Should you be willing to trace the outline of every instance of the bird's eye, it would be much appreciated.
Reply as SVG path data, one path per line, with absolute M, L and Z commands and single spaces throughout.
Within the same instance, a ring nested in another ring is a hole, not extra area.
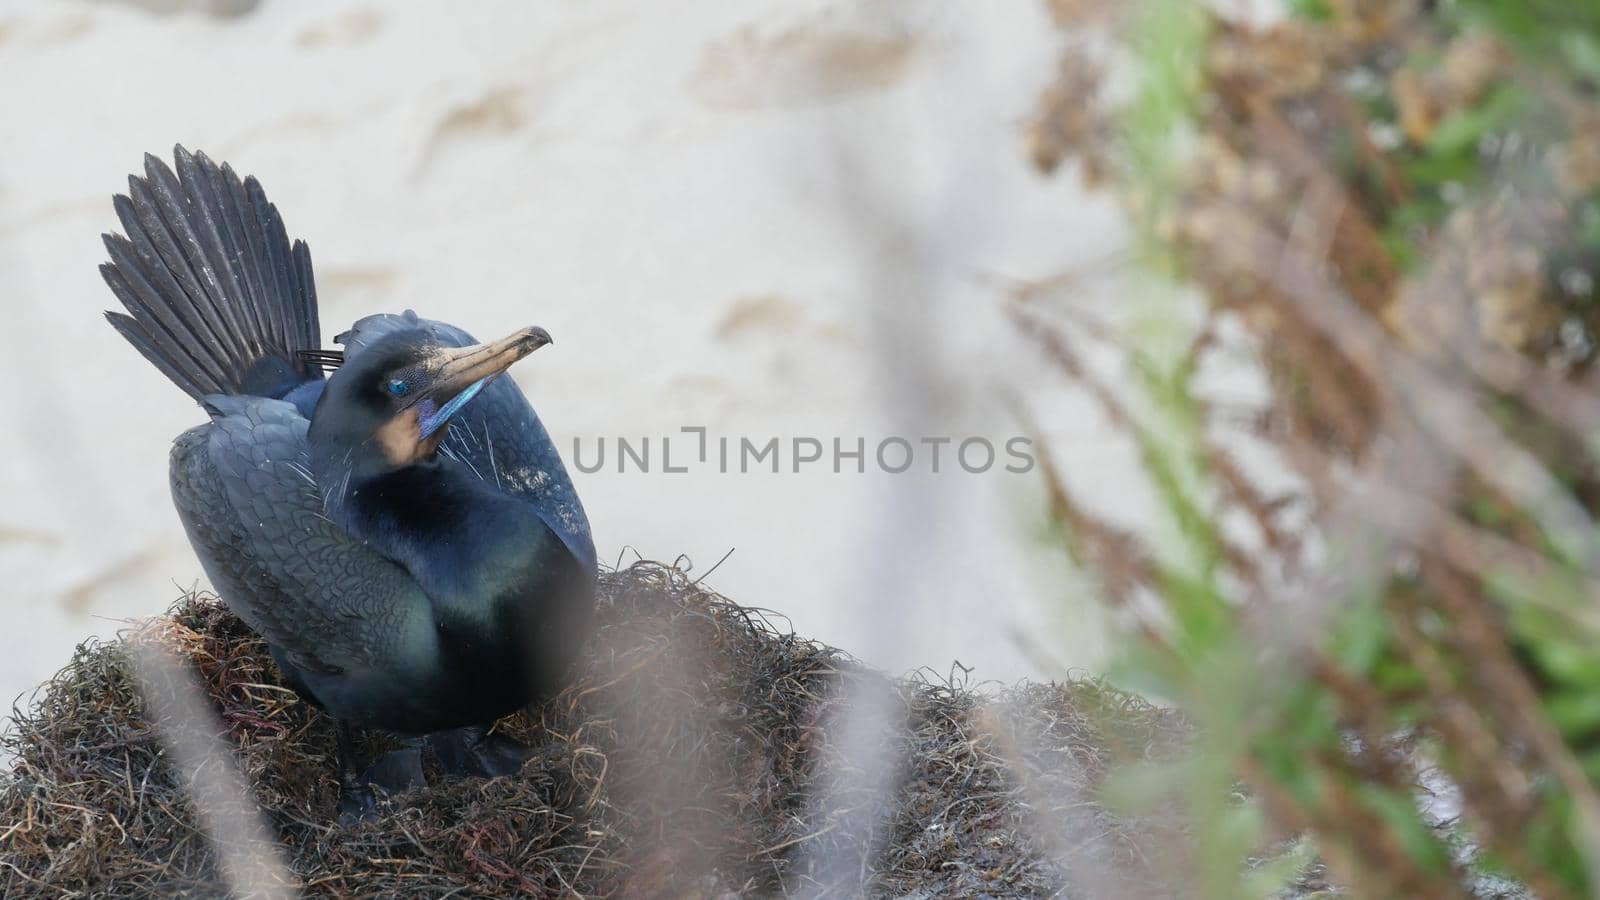
M 397 378 L 389 381 L 386 386 L 388 392 L 395 397 L 401 397 L 406 395 L 409 391 L 409 386 L 405 380 Z

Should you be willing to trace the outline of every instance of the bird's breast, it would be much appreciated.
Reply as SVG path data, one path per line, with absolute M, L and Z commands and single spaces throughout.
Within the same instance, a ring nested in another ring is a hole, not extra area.
M 574 661 L 583 637 L 578 621 L 586 622 L 592 598 L 565 586 L 542 580 L 506 590 L 481 604 L 469 614 L 449 611 L 437 617 L 437 631 L 447 690 L 469 722 L 487 722 L 555 693 Z

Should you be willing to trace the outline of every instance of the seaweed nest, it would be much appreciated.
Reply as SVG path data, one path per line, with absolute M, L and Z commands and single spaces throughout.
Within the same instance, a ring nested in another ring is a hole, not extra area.
M 1124 896 L 1167 895 L 1179 874 L 1170 849 L 1183 824 L 1158 810 L 1119 816 L 1100 806 L 1101 787 L 1114 766 L 1171 759 L 1189 742 L 1188 727 L 1174 714 L 1094 682 L 1027 684 L 979 693 L 960 677 L 891 679 L 700 587 L 681 569 L 643 562 L 602 576 L 598 630 L 572 687 L 553 700 L 498 726 L 536 749 L 518 778 L 444 779 L 381 803 L 374 820 L 338 825 L 334 724 L 283 687 L 263 643 L 213 597 L 187 596 L 166 616 L 136 625 L 115 641 L 86 643 L 0 738 L 12 768 L 0 777 L 0 896 L 262 895 L 491 897 L 560 895 L 716 897 L 750 893 L 828 892 L 902 896 L 1036 896 L 1081 889 Z M 258 817 L 272 863 L 244 881 L 225 864 L 227 847 L 194 786 L 205 768 L 175 761 L 171 697 L 192 679 L 151 679 L 137 661 L 151 648 L 190 671 L 216 717 L 205 733 L 241 777 L 229 816 Z M 849 716 L 873 701 L 888 715 Z

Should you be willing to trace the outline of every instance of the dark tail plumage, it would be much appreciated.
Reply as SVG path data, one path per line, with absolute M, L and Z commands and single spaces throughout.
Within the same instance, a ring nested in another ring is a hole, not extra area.
M 217 393 L 277 396 L 299 383 L 323 376 L 299 354 L 320 347 L 320 330 L 310 254 L 304 241 L 290 243 L 281 218 L 253 176 L 242 180 L 231 168 L 179 147 L 174 148 L 177 175 L 153 154 L 145 156 L 145 177 L 130 176 L 128 195 L 115 197 L 114 205 L 127 236 L 107 233 L 104 238 L 111 260 L 100 267 L 105 280 L 128 312 L 106 312 L 107 320 L 144 356 L 194 399 Z

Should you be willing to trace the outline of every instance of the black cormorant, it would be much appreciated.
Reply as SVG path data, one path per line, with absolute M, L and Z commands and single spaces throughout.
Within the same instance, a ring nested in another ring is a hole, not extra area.
M 106 234 L 105 279 L 128 313 L 107 312 L 109 322 L 153 364 L 204 407 L 211 420 L 178 436 L 170 457 L 171 492 L 190 541 L 221 598 L 266 640 L 289 685 L 340 721 L 342 809 L 355 813 L 369 806 L 368 781 L 393 790 L 421 782 L 420 758 L 414 745 L 356 776 L 350 752 L 350 723 L 434 739 L 442 758 L 459 769 L 497 775 L 516 765 L 515 750 L 484 736 L 482 725 L 559 690 L 589 628 L 597 563 L 585 513 L 554 445 L 520 389 L 501 372 L 551 341 L 543 328 L 526 328 L 495 342 L 479 343 L 459 328 L 406 313 L 369 315 L 333 340 L 343 350 L 322 350 L 312 266 L 305 242 L 290 243 L 280 216 L 257 182 L 178 146 L 175 173 L 153 155 L 114 204 L 126 235 Z

